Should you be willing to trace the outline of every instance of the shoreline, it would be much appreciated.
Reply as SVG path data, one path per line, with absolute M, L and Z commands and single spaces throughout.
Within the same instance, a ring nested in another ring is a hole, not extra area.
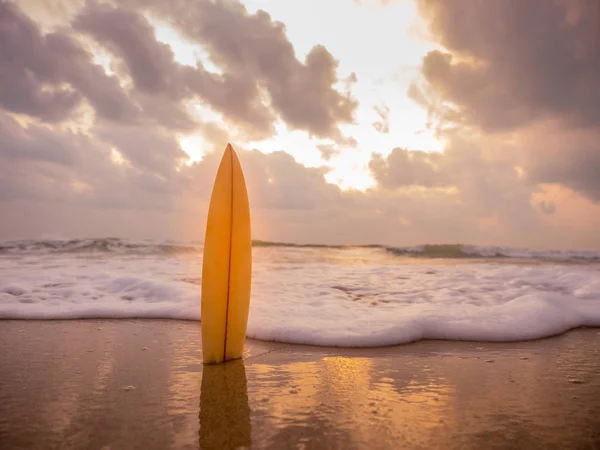
M 398 348 L 407 346 L 422 342 L 446 342 L 450 343 L 454 342 L 472 344 L 476 343 L 489 345 L 494 344 L 510 344 L 543 341 L 561 336 L 579 330 L 596 330 L 600 335 L 600 327 L 583 325 L 572 328 L 542 337 L 529 339 L 525 338 L 520 338 L 512 340 L 486 340 L 464 339 L 441 339 L 423 338 L 397 344 L 386 344 L 374 346 L 352 346 L 318 345 L 299 343 L 293 343 L 281 341 L 246 337 L 246 345 L 259 343 L 297 347 L 302 347 L 315 350 L 322 349 L 353 350 L 376 350 L 382 348 Z M 142 322 L 150 322 L 168 324 L 168 323 L 175 324 L 180 323 L 201 325 L 201 320 L 178 318 L 127 317 L 117 318 L 108 317 L 58 318 L 35 318 L 31 319 L 15 318 L 0 318 L 0 325 L 3 323 L 39 323 L 60 322 L 64 323 L 75 322 Z
M 324 448 L 598 448 L 600 444 L 600 328 L 580 328 L 552 337 L 529 341 L 493 342 L 423 340 L 397 346 L 370 348 L 320 347 L 278 343 L 247 339 L 244 359 L 216 366 L 202 366 L 199 321 L 137 319 L 86 320 L 0 320 L 0 440 L 6 448 L 145 448 Z

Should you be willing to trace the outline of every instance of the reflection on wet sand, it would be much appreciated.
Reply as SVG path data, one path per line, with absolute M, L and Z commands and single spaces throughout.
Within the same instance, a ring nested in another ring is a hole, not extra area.
M 562 337 L 551 343 L 477 344 L 425 342 L 392 349 L 342 350 L 298 349 L 278 356 L 274 365 L 273 354 L 262 363 L 259 357 L 247 365 L 249 399 L 252 412 L 253 441 L 258 448 L 457 448 L 474 449 L 492 446 L 500 448 L 559 446 L 562 441 L 573 447 L 600 441 L 600 384 L 589 377 L 600 367 L 593 346 L 570 345 L 568 338 Z M 540 355 L 531 350 L 540 348 L 545 354 Z M 584 343 L 578 336 L 576 343 Z
M 252 420 L 260 434 L 255 433 L 254 442 L 260 442 L 260 448 L 287 448 L 299 445 L 303 448 L 363 448 L 368 444 L 378 448 L 392 448 L 398 442 L 411 443 L 418 442 L 425 430 L 443 426 L 452 416 L 455 389 L 442 377 L 430 375 L 413 367 L 394 364 L 388 367 L 385 360 L 356 356 L 326 355 L 316 361 L 312 358 L 305 361 L 292 361 L 274 366 L 263 364 L 248 364 L 249 380 L 249 395 L 253 413 Z
M 251 444 L 251 434 L 250 411 L 248 400 L 246 374 L 243 360 L 236 360 L 224 364 L 214 365 L 205 365 L 203 369 L 201 390 L 199 420 L 200 418 L 199 441 L 201 449 L 231 449 L 248 448 Z
M 340 349 L 277 345 L 248 340 L 246 359 L 217 366 L 202 366 L 197 324 L 150 321 L 76 321 L 56 323 L 5 322 L 0 325 L 0 448 L 81 448 L 178 449 L 246 448 L 259 449 L 368 449 L 425 448 L 429 449 L 532 448 L 600 448 L 600 330 L 579 330 L 551 339 L 522 343 L 491 344 L 431 341 L 384 349 Z

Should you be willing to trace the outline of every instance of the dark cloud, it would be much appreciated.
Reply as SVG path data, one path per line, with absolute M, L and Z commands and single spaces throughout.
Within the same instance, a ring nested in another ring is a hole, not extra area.
M 74 165 L 78 156 L 78 147 L 82 144 L 88 144 L 87 141 L 81 142 L 78 135 L 68 132 L 60 134 L 49 127 L 32 124 L 27 127 L 23 127 L 14 119 L 0 110 L 0 157 L 9 160 L 28 159 L 52 162 L 62 165 L 70 166 Z
M 73 16 L 71 24 L 74 30 L 92 37 L 88 51 L 64 28 L 44 35 L 39 26 L 12 4 L 1 2 L 0 60 L 3 64 L 0 105 L 11 111 L 35 116 L 47 121 L 61 121 L 69 117 L 85 98 L 102 119 L 144 125 L 157 124 L 174 129 L 189 130 L 198 125 L 185 106 L 188 100 L 200 100 L 219 113 L 251 139 L 264 139 L 274 132 L 274 123 L 279 116 L 292 129 L 304 130 L 313 135 L 343 140 L 337 124 L 351 122 L 356 104 L 348 92 L 341 93 L 332 86 L 337 82 L 337 62 L 325 48 L 317 45 L 309 53 L 304 62 L 298 60 L 281 24 L 275 22 L 263 11 L 251 15 L 238 2 L 215 2 L 205 0 L 187 4 L 176 2 L 172 4 L 137 1 L 126 2 L 117 7 L 106 4 L 90 2 Z M 157 41 L 153 28 L 144 15 L 143 10 L 170 23 L 207 50 L 220 72 L 215 74 L 199 64 L 195 67 L 184 66 L 176 62 L 170 47 Z M 117 76 L 108 76 L 102 67 L 93 63 L 92 51 L 95 44 L 105 47 L 120 63 L 113 66 Z M 123 88 L 117 77 L 126 80 L 129 76 L 134 85 Z
M 448 185 L 448 178 L 440 165 L 444 157 L 442 154 L 436 153 L 396 148 L 385 158 L 375 153 L 369 163 L 369 167 L 376 180 L 382 187 L 391 189 L 399 187 L 415 185 L 428 187 Z
M 60 78 L 57 73 L 59 69 L 47 51 L 47 46 L 36 25 L 21 13 L 13 4 L 3 1 L 0 4 L 0 105 L 5 108 L 20 113 L 38 116 L 50 121 L 59 121 L 65 118 L 80 101 L 81 97 L 78 93 L 67 87 L 56 87 L 52 89 L 43 89 L 43 82 L 58 82 Z
M 33 123 L 25 127 L 4 113 L 0 113 L 0 175 L 1 195 L 3 200 L 16 200 L 21 199 L 48 202 L 70 203 L 91 208 L 172 209 L 177 195 L 184 192 L 187 180 L 176 169 L 176 162 L 186 155 L 167 137 L 158 132 L 135 128 L 120 129 L 112 126 L 109 130 L 98 130 L 98 136 L 92 137 L 86 133 L 58 129 Z M 117 163 L 114 159 L 114 147 L 123 153 L 124 161 Z
M 76 30 L 90 35 L 97 43 L 106 47 L 123 64 L 115 66 L 121 78 L 131 77 L 133 84 L 130 95 L 142 109 L 145 117 L 141 117 L 138 122 L 145 125 L 154 122 L 171 129 L 189 130 L 197 126 L 197 121 L 191 117 L 183 102 L 194 95 L 189 86 L 189 82 L 186 78 L 186 71 L 194 72 L 194 68 L 185 68 L 176 62 L 170 47 L 157 41 L 152 27 L 143 15 L 131 10 L 114 7 L 108 4 L 90 3 L 73 18 L 72 25 Z M 203 72 L 200 67 L 197 72 Z
M 356 103 L 348 93 L 357 75 L 338 81 L 337 62 L 325 47 L 315 46 L 304 59 L 297 56 L 283 26 L 261 11 L 251 15 L 238 1 L 180 0 L 171 3 L 152 0 L 125 0 L 106 4 L 74 0 L 58 21 L 44 27 L 19 11 L 16 4 L 0 0 L 0 216 L 0 232 L 4 237 L 25 230 L 28 235 L 65 230 L 72 235 L 104 234 L 185 238 L 201 238 L 206 205 L 223 148 L 231 137 L 217 122 L 205 122 L 191 116 L 186 107 L 188 100 L 207 106 L 254 139 L 270 136 L 275 122 L 281 118 L 288 127 L 337 142 L 318 146 L 325 159 L 356 140 L 342 136 L 338 125 L 352 122 Z M 519 20 L 535 25 L 539 17 L 510 14 L 504 1 L 440 3 L 422 0 L 435 33 L 455 56 L 433 52 L 424 60 L 423 90 L 413 88 L 412 97 L 456 124 L 475 125 L 485 131 L 512 131 L 543 119 L 553 119 L 558 127 L 531 131 L 520 152 L 505 144 L 495 149 L 483 139 L 467 139 L 446 133 L 447 145 L 442 154 L 396 149 L 387 157 L 372 156 L 370 168 L 379 185 L 366 192 L 345 192 L 325 180 L 326 168 L 306 168 L 284 152 L 265 153 L 236 146 L 244 168 L 253 212 L 253 228 L 257 238 L 306 242 L 415 244 L 437 242 L 526 245 L 556 241 L 556 235 L 572 239 L 571 229 L 540 232 L 540 222 L 564 214 L 561 199 L 543 195 L 537 185 L 557 183 L 595 199 L 600 199 L 598 150 L 593 105 L 597 94 L 584 95 L 596 81 L 593 15 L 590 2 L 548 2 L 551 11 L 569 11 L 559 32 L 568 37 L 568 45 L 546 35 L 544 30 L 559 23 L 554 13 L 539 13 L 548 22 L 528 30 Z M 188 67 L 176 62 L 171 48 L 157 41 L 148 14 L 175 27 L 189 39 L 207 50 L 211 64 Z M 174 133 L 183 130 L 201 134 L 209 151 L 200 162 L 189 165 Z M 541 57 L 526 43 L 525 48 L 495 48 L 497 25 L 512 47 L 520 41 L 514 36 L 540 41 Z M 112 55 L 111 76 L 95 62 L 94 52 L 101 47 Z M 570 51 L 575 64 L 554 70 L 548 54 L 552 43 L 561 62 Z M 387 129 L 387 110 L 380 109 L 379 131 Z M 520 51 L 535 56 L 540 64 L 525 60 Z M 558 77 L 561 73 L 567 95 L 559 91 Z M 488 26 L 478 27 L 478 13 Z M 595 206 L 578 197 L 586 209 Z M 518 12 L 524 13 L 526 7 L 515 3 Z M 575 14 L 574 3 L 586 14 Z M 96 117 L 85 116 L 91 106 Z M 460 14 L 453 10 L 468 5 Z M 581 131 L 567 130 L 576 124 Z
M 533 121 L 550 117 L 559 117 L 567 123 L 585 126 L 600 124 L 600 5 L 596 0 L 531 0 L 522 2 L 509 0 L 459 0 L 450 2 L 439 0 L 417 0 L 422 12 L 429 21 L 432 33 L 455 57 L 441 51 L 433 51 L 426 56 L 423 65 L 423 74 L 437 93 L 457 105 L 457 115 L 465 121 L 477 124 L 489 132 L 524 126 Z
M 256 81 L 242 72 L 218 75 L 202 70 L 195 70 L 185 67 L 183 77 L 190 88 L 217 111 L 221 112 L 229 123 L 241 129 L 249 139 L 258 140 L 270 137 L 274 132 L 274 122 L 276 118 L 267 105 L 263 103 L 261 93 Z
M 531 204 L 532 194 L 537 191 L 536 184 L 520 178 L 511 154 L 499 156 L 481 141 L 470 139 L 455 135 L 448 142 L 443 153 L 434 153 L 396 148 L 385 158 L 374 153 L 369 165 L 371 172 L 382 188 L 392 190 L 416 188 L 438 188 L 456 196 L 455 204 L 467 217 L 489 217 L 494 216 L 501 220 L 523 228 L 534 226 L 536 222 L 536 214 Z
M 505 135 L 508 140 L 514 140 L 516 135 L 526 136 L 516 154 L 513 164 L 522 166 L 528 179 L 535 183 L 557 183 L 579 192 L 596 201 L 600 200 L 600 22 L 600 2 L 593 0 L 542 0 L 514 1 L 458 0 L 449 2 L 440 0 L 416 0 L 424 16 L 429 22 L 431 34 L 448 50 L 433 50 L 423 60 L 421 83 L 412 85 L 408 95 L 427 108 L 443 130 L 474 127 L 485 134 Z
M 205 155 L 201 161 L 188 166 L 184 164 L 187 157 L 171 134 L 163 130 L 124 126 L 95 126 L 92 137 L 86 133 L 54 129 L 44 125 L 31 124 L 27 126 L 22 125 L 8 115 L 0 112 L 0 186 L 2 190 L 2 200 L 33 200 L 47 202 L 67 202 L 79 206 L 119 209 L 120 208 L 170 210 L 184 198 L 202 199 L 207 200 L 212 189 L 212 183 L 223 152 L 222 147 Z M 292 156 L 281 151 L 266 155 L 257 150 L 247 151 L 240 149 L 239 153 L 245 172 L 250 195 L 256 208 L 287 210 L 309 210 L 333 204 L 340 196 L 340 189 L 324 180 L 325 169 L 307 168 L 296 162 Z M 209 124 L 205 128 L 207 138 L 211 133 L 220 138 L 220 130 Z
M 63 78 L 81 93 L 90 103 L 98 117 L 119 123 L 126 122 L 134 123 L 140 113 L 140 108 L 131 99 L 120 85 L 118 79 L 113 76 L 108 76 L 102 67 L 93 63 L 91 53 L 83 49 L 65 34 L 54 33 L 46 36 L 48 56 L 54 59 L 54 64 L 64 73 Z
M 188 159 L 188 155 L 181 149 L 179 143 L 173 135 L 157 128 L 145 130 L 132 127 L 119 127 L 115 125 L 99 127 L 94 128 L 94 134 L 103 141 L 113 146 L 135 167 L 147 174 L 155 174 L 164 177 L 172 177 L 184 162 Z
M 337 125 L 352 122 L 357 103 L 348 92 L 341 92 L 332 87 L 338 82 L 337 73 L 338 63 L 325 47 L 317 45 L 308 54 L 304 62 L 298 61 L 293 47 L 286 35 L 284 25 L 271 19 L 268 13 L 261 10 L 254 14 L 249 14 L 243 5 L 235 1 L 218 1 L 200 0 L 153 4 L 152 12 L 168 19 L 192 40 L 206 48 L 212 61 L 222 70 L 224 74 L 239 85 L 249 84 L 243 92 L 251 92 L 254 98 L 261 99 L 262 93 L 267 94 L 272 108 L 292 129 L 304 130 L 316 136 L 342 138 Z M 136 4 L 152 4 L 152 1 L 132 0 Z M 251 86 L 256 89 L 248 91 Z
M 145 18 L 141 15 L 129 10 L 116 8 L 108 4 L 101 4 L 89 3 L 71 23 L 76 29 L 91 34 L 97 42 L 107 46 L 112 52 L 123 59 L 137 89 L 142 92 L 151 94 L 182 89 L 178 82 L 173 52 L 169 46 L 156 41 L 154 30 Z
M 38 26 L 26 16 L 12 3 L 0 1 L 0 106 L 10 111 L 31 115 L 50 122 L 62 121 L 70 115 L 85 96 L 99 115 L 110 120 L 131 120 L 136 113 L 136 109 L 121 88 L 116 78 L 107 76 L 101 67 L 92 63 L 92 56 L 64 33 L 58 32 L 43 35 Z
M 208 71 L 200 64 L 196 67 L 184 66 L 175 61 L 172 49 L 157 41 L 152 27 L 141 10 L 88 2 L 80 10 L 72 9 L 65 15 L 73 29 L 62 27 L 50 32 L 29 18 L 14 4 L 0 0 L 0 50 L 2 83 L 0 89 L 0 181 L 3 201 L 52 202 L 100 208 L 171 209 L 178 199 L 191 192 L 204 199 L 210 191 L 210 186 L 200 194 L 197 189 L 212 179 L 214 175 L 204 173 L 220 151 L 189 167 L 184 164 L 188 156 L 182 151 L 173 130 L 196 128 L 208 142 L 208 147 L 226 144 L 227 133 L 214 122 L 203 123 L 191 118 L 185 108 L 186 100 L 200 100 L 254 137 L 265 137 L 273 131 L 273 124 L 279 114 L 293 128 L 305 129 L 309 133 L 338 138 L 348 145 L 356 145 L 355 139 L 342 137 L 337 130 L 337 123 L 350 120 L 355 106 L 350 97 L 335 90 L 337 63 L 324 47 L 316 46 L 302 63 L 297 59 L 281 25 L 272 21 L 265 13 L 250 14 L 238 3 L 216 4 L 206 2 L 196 5 L 190 16 L 206 13 L 213 15 L 202 18 L 203 33 L 188 32 L 196 41 L 214 52 L 226 50 L 221 61 L 213 58 L 222 70 L 219 74 Z M 339 189 L 325 182 L 322 169 L 306 169 L 281 151 L 267 157 L 256 151 L 245 153 L 245 164 L 250 166 L 248 182 L 263 208 L 296 210 L 309 209 L 339 195 Z M 101 45 L 115 57 L 110 66 L 116 75 L 108 75 L 91 54 Z M 239 23 L 235 33 L 223 33 L 212 25 L 228 18 Z M 80 119 L 86 101 L 96 114 L 86 118 L 85 130 L 67 119 Z M 173 19 L 176 6 L 152 11 L 163 20 Z M 242 50 L 241 64 L 233 57 L 238 48 Z M 25 114 L 31 118 L 17 120 L 11 113 Z M 173 22 L 177 27 L 189 13 L 180 9 L 183 18 Z M 88 35 L 84 41 L 78 33 Z
M 250 139 L 263 139 L 274 132 L 273 124 L 278 114 L 290 128 L 304 130 L 321 137 L 341 138 L 337 124 L 351 121 L 356 104 L 348 94 L 343 94 L 331 87 L 338 81 L 336 75 L 337 63 L 324 47 L 318 45 L 309 53 L 304 64 L 298 60 L 281 24 L 274 23 L 264 11 L 252 16 L 237 2 L 203 2 L 163 4 L 150 10 L 152 14 L 171 21 L 172 26 L 179 27 L 194 42 L 205 47 L 222 73 L 212 73 L 199 64 L 196 68 L 178 65 L 170 48 L 156 40 L 153 28 L 139 10 L 118 8 L 105 4 L 88 4 L 73 21 L 75 28 L 90 35 L 124 62 L 124 69 L 132 78 L 138 93 L 156 97 L 165 96 L 177 101 L 197 97 L 219 112 L 234 125 L 241 126 Z M 152 2 L 131 2 L 130 7 L 148 6 Z
M 522 166 L 527 176 L 532 182 L 548 184 L 560 184 L 584 195 L 596 202 L 600 202 L 600 130 L 566 130 L 545 125 L 539 127 L 535 127 L 525 132 L 521 138 L 522 151 L 518 154 L 518 161 Z
M 33 123 L 27 126 L 23 126 L 6 114 L 0 111 L 0 181 L 2 185 L 0 191 L 3 200 L 25 199 L 43 201 L 69 201 L 81 194 L 87 195 L 88 188 L 93 176 L 89 172 L 84 175 L 83 169 L 93 160 L 94 173 L 99 173 L 103 164 L 98 165 L 106 158 L 97 159 L 103 150 L 96 142 L 85 135 L 55 129 Z M 108 179 L 100 182 L 112 182 Z
M 452 242 L 489 244 L 492 232 L 494 245 L 531 245 L 548 242 L 567 231 L 572 238 L 569 228 L 561 234 L 539 233 L 538 213 L 560 211 L 560 206 L 547 199 L 536 199 L 537 208 L 531 207 L 532 185 L 526 180 L 520 179 L 513 166 L 505 160 L 494 159 L 485 148 L 456 138 L 445 152 L 430 159 L 418 152 L 395 150 L 392 157 L 382 158 L 388 180 L 380 187 L 364 192 L 345 192 L 325 181 L 326 169 L 304 167 L 283 151 L 265 154 L 236 147 L 245 173 L 253 215 L 254 237 L 263 239 L 329 243 L 383 243 L 401 245 Z M 72 236 L 107 234 L 136 237 L 202 238 L 207 203 L 224 146 L 219 146 L 196 163 L 171 170 L 182 155 L 179 149 L 167 136 L 134 127 L 96 129 L 94 139 L 87 134 L 32 124 L 25 126 L 3 116 L 0 146 L 0 236 L 36 237 L 48 232 Z M 415 160 L 421 165 L 430 165 L 430 171 L 420 168 L 425 175 L 413 176 L 411 185 L 392 182 L 391 174 L 400 175 L 407 172 L 403 166 Z M 222 131 L 209 124 L 205 130 L 218 138 Z M 112 159 L 116 147 L 126 161 L 118 163 Z M 491 220 L 492 228 L 479 226 L 478 219 Z M 447 180 L 444 186 L 424 187 L 439 180 Z

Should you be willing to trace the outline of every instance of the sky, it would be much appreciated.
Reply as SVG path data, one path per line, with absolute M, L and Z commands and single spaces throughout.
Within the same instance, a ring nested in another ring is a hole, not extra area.
M 154 0 L 0 0 L 0 239 L 101 237 L 112 236 L 136 239 L 202 240 L 215 169 L 229 141 L 240 156 L 248 187 L 254 239 L 305 243 L 410 245 L 444 243 L 528 247 L 600 249 L 600 3 L 595 0 L 452 0 L 176 0 L 169 2 Z

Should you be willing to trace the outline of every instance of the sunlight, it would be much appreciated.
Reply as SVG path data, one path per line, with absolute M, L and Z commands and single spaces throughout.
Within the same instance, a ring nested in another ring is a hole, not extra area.
M 581 449 L 597 438 L 600 382 L 600 133 L 599 0 L 511 1 L 471 0 L 0 0 L 0 384 L 2 448 L 39 448 L 59 442 L 68 448 L 308 448 L 347 449 L 546 447 L 562 443 Z
M 335 0 L 325 4 L 317 1 L 282 3 L 265 0 L 248 0 L 243 3 L 252 12 L 265 8 L 274 19 L 285 23 L 288 36 L 293 41 L 298 57 L 302 60 L 316 43 L 324 44 L 339 62 L 337 89 L 344 91 L 344 79 L 354 71 L 359 79 L 351 87 L 353 96 L 360 100 L 353 123 L 339 126 L 343 136 L 357 140 L 356 148 L 337 148 L 339 152 L 328 161 L 322 158 L 317 146 L 321 144 L 333 144 L 328 140 L 310 139 L 303 131 L 291 131 L 280 122 L 276 127 L 277 135 L 267 140 L 252 143 L 254 147 L 267 153 L 277 150 L 283 150 L 291 154 L 300 163 L 309 167 L 329 166 L 331 170 L 326 176 L 327 181 L 346 189 L 364 190 L 375 185 L 367 165 L 373 151 L 386 156 L 396 147 L 428 151 L 441 151 L 444 145 L 426 125 L 428 119 L 426 109 L 415 103 L 406 93 L 412 81 L 419 73 L 418 68 L 424 55 L 438 46 L 423 37 L 427 34 L 420 30 L 422 23 L 413 2 L 397 2 L 384 6 L 373 4 L 360 4 Z M 386 121 L 390 131 L 386 133 L 379 132 L 374 124 L 381 119 L 374 107 L 391 109 Z M 372 50 L 380 46 L 382 42 L 392 42 L 400 51 L 394 51 L 387 57 L 381 57 L 381 52 Z M 309 15 L 311 21 L 318 22 L 309 31 L 305 25 Z M 311 12 L 315 7 L 321 12 L 317 18 Z M 344 22 L 337 20 L 341 13 L 345 16 Z M 356 33 L 357 25 L 365 32 Z M 327 24 L 336 22 L 335 30 Z
M 374 187 L 376 183 L 366 165 L 353 164 L 351 158 L 347 158 L 344 162 L 344 158 L 342 154 L 336 161 L 337 163 L 333 169 L 325 175 L 325 179 L 330 183 L 338 185 L 342 190 L 350 190 L 365 191 L 370 188 Z
M 128 163 L 127 161 L 120 151 L 119 151 L 114 147 L 110 149 L 110 157 L 112 162 L 118 165 L 123 165 Z
M 208 146 L 205 140 L 202 135 L 198 134 L 190 134 L 186 135 L 182 135 L 178 136 L 178 141 L 183 151 L 188 154 L 189 158 L 184 164 L 190 165 L 201 160 L 202 160 L 203 155 L 207 152 Z
M 290 130 L 280 119 L 275 125 L 275 135 L 263 140 L 246 140 L 245 147 L 267 153 L 282 150 L 292 155 L 297 162 L 307 167 L 330 167 L 325 179 L 341 188 L 363 191 L 374 186 L 375 182 L 368 168 L 371 153 L 376 152 L 386 156 L 396 147 L 428 151 L 441 151 L 444 145 L 426 125 L 428 119 L 426 110 L 409 98 L 406 94 L 412 80 L 417 76 L 422 57 L 436 46 L 424 38 L 426 34 L 420 30 L 421 23 L 415 6 L 410 2 L 399 2 L 382 7 L 375 4 L 359 4 L 335 0 L 326 6 L 319 3 L 320 16 L 313 19 L 324 23 L 308 32 L 305 23 L 308 8 L 302 3 L 281 4 L 263 0 L 250 0 L 243 2 L 251 14 L 261 9 L 267 9 L 272 18 L 286 24 L 287 35 L 294 43 L 296 53 L 301 61 L 316 43 L 324 44 L 339 62 L 337 90 L 345 91 L 345 79 L 354 72 L 359 80 L 351 85 L 352 95 L 360 101 L 352 124 L 341 124 L 340 130 L 345 139 L 356 139 L 356 148 L 340 146 L 330 140 L 311 137 L 303 130 Z M 193 43 L 168 23 L 146 14 L 155 29 L 157 39 L 171 48 L 177 62 L 193 67 L 199 62 L 213 72 L 220 73 L 219 68 L 214 65 L 201 45 Z M 182 148 L 190 157 L 189 164 L 200 160 L 203 154 L 211 148 L 208 137 L 202 137 L 202 130 L 178 138 Z M 201 122 L 214 121 L 230 134 L 230 140 L 238 139 L 238 133 L 223 122 L 221 116 L 202 104 L 189 104 L 190 111 Z M 403 51 L 395 52 L 388 58 L 381 58 L 372 50 L 382 43 L 382 29 L 387 30 L 386 41 L 392 41 Z M 342 14 L 347 18 L 335 32 L 325 24 Z M 318 145 L 331 145 L 336 153 L 326 160 L 319 150 Z M 368 33 L 355 33 L 358 23 Z M 388 117 L 382 117 L 376 109 L 389 111 Z M 382 27 L 382 21 L 394 23 L 392 27 Z M 385 126 L 376 126 L 382 120 Z M 404 95 L 398 95 L 399 89 Z
M 204 68 L 214 73 L 221 73 L 220 69 L 211 61 L 205 49 L 200 45 L 192 42 L 180 33 L 168 23 L 154 17 L 150 14 L 145 14 L 146 18 L 154 28 L 156 39 L 161 42 L 169 46 L 174 55 L 174 59 L 180 64 L 195 67 L 200 62 Z
M 270 153 L 283 150 L 293 156 L 297 162 L 308 167 L 317 167 L 322 166 L 324 162 L 316 146 L 321 142 L 321 140 L 311 139 L 304 131 L 294 130 L 290 130 L 283 122 L 279 121 L 275 124 L 275 135 L 268 139 L 260 141 L 250 141 L 247 148 L 255 148 L 264 153 Z
M 95 45 L 93 51 L 91 52 L 92 54 L 94 64 L 100 65 L 104 70 L 107 75 L 112 76 L 116 76 L 116 73 L 112 69 L 113 57 L 110 53 L 99 46 Z M 121 83 L 121 79 L 117 76 L 117 80 Z

